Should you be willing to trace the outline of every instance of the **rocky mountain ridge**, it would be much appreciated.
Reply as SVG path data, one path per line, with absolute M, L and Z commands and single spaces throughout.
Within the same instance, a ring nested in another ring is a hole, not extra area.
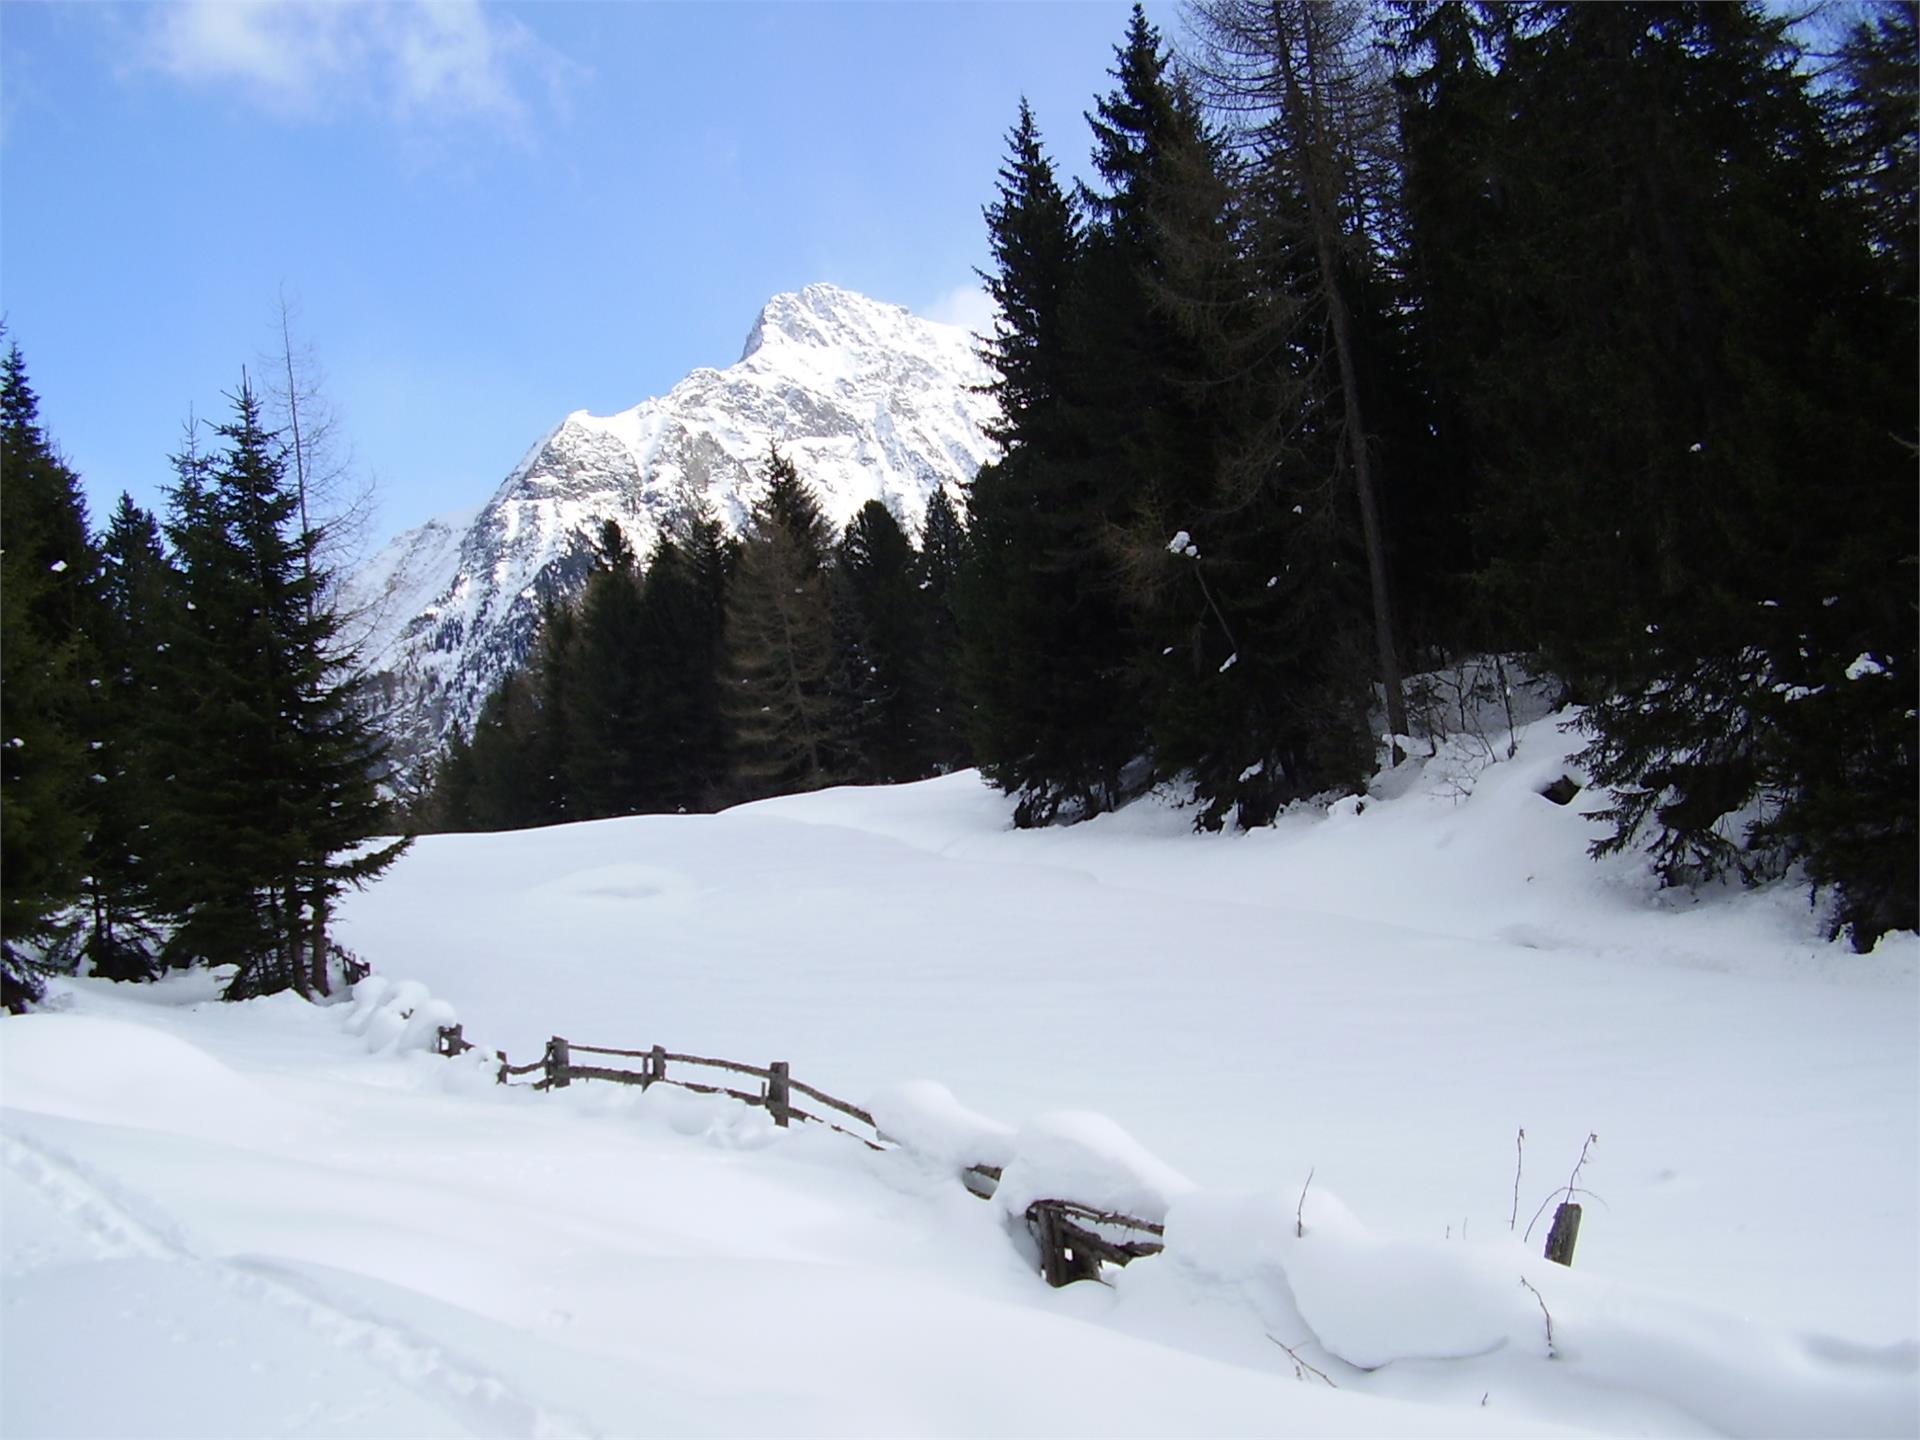
M 968 333 L 831 285 L 818 284 L 770 299 L 754 323 L 739 361 L 725 369 L 697 368 L 668 392 L 608 417 L 574 411 L 530 449 L 478 511 L 428 522 L 395 538 L 351 581 L 346 594 L 366 626 L 360 647 L 402 755 L 429 754 L 454 728 L 467 729 L 488 693 L 530 651 L 543 598 L 575 595 L 591 566 L 592 539 L 605 519 L 617 521 L 642 557 L 674 517 L 702 506 L 737 533 L 762 487 L 765 457 L 776 443 L 818 493 L 829 518 L 841 525 L 869 500 L 880 499 L 911 528 L 919 525 L 932 492 L 965 484 L 995 451 L 985 433 L 994 405 L 980 389 L 990 377 Z

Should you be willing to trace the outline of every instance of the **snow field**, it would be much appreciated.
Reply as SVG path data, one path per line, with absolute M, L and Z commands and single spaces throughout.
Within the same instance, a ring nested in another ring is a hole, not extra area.
M 1010 833 L 1004 802 L 968 778 L 768 802 L 732 812 L 423 841 L 386 881 L 344 908 L 345 941 L 382 971 L 329 1009 L 285 997 L 221 1007 L 202 976 L 141 989 L 75 983 L 61 1012 L 0 1022 L 0 1434 L 1915 1434 L 1920 1424 L 1915 942 L 1909 936 L 1861 959 L 1826 944 L 1792 892 L 1661 904 L 1631 864 L 1586 862 L 1584 822 L 1535 793 L 1564 770 L 1567 741 L 1546 721 L 1461 797 L 1434 765 L 1401 767 L 1349 814 L 1288 816 L 1272 833 L 1198 839 L 1172 804 L 1151 804 L 1065 832 Z M 811 1126 L 783 1133 L 735 1102 L 585 1083 L 550 1095 L 495 1087 L 485 1061 L 425 1053 L 455 1017 L 478 1045 L 531 1061 L 547 1037 L 792 1062 L 795 1077 L 866 1104 L 900 1148 L 883 1155 Z M 1165 1220 L 1167 1251 L 1057 1293 L 1038 1282 L 1016 1216 L 1045 1193 Z M 1509 1231 L 1516 1126 L 1527 1126 L 1517 1229 L 1565 1182 L 1589 1130 L 1601 1136 L 1580 1179 L 1588 1212 L 1574 1269 L 1550 1265 Z M 984 1204 L 955 1182 L 965 1163 L 1005 1165 L 1002 1191 Z M 127 1362 L 100 1386 L 98 1344 Z

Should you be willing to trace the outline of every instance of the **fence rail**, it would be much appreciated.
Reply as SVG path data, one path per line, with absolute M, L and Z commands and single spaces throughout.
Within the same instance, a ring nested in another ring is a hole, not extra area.
M 774 1061 L 765 1066 L 669 1051 L 660 1045 L 643 1050 L 577 1044 L 557 1036 L 550 1038 L 540 1060 L 513 1066 L 504 1051 L 495 1051 L 497 1083 L 510 1085 L 514 1077 L 541 1074 L 528 1088 L 547 1090 L 566 1088 L 575 1080 L 637 1085 L 644 1090 L 661 1083 L 702 1094 L 726 1096 L 746 1104 L 765 1108 L 777 1126 L 786 1127 L 794 1120 L 820 1124 L 880 1152 L 892 1146 L 869 1111 L 791 1077 L 788 1062 Z M 1050 1285 L 1061 1286 L 1082 1279 L 1098 1279 L 1102 1263 L 1123 1265 L 1164 1248 L 1164 1227 L 1148 1220 L 1102 1211 L 1068 1199 L 1036 1199 L 1026 1210 L 1026 1224 L 1039 1249 L 1041 1272 Z M 669 1064 L 705 1068 L 752 1077 L 763 1082 L 759 1093 L 668 1075 Z M 994 1195 L 1003 1173 L 1000 1167 L 977 1163 L 963 1168 L 959 1177 L 970 1192 L 986 1200 Z M 795 1092 L 873 1130 L 871 1139 L 792 1104 Z M 453 1058 L 476 1048 L 457 1025 L 440 1030 L 437 1053 Z M 639 1060 L 639 1069 L 573 1062 L 576 1055 Z M 1114 1231 L 1152 1238 L 1126 1239 Z

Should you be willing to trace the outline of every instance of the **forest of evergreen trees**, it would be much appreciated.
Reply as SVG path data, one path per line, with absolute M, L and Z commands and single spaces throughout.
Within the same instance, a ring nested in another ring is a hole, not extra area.
M 0 370 L 0 978 L 9 1010 L 39 996 L 42 974 L 86 963 L 94 974 L 127 981 L 194 964 L 234 967 L 224 993 L 234 999 L 282 990 L 325 994 L 344 966 L 327 933 L 330 905 L 343 889 L 380 873 L 405 842 L 362 843 L 396 827 L 378 788 L 384 750 L 365 718 L 319 552 L 324 535 L 306 520 L 299 451 L 263 422 L 261 400 L 244 380 L 208 454 L 193 427 L 177 457 L 166 526 L 123 495 L 103 531 L 91 533 L 78 479 L 44 431 L 19 347 L 11 347 Z
M 1390 737 L 1422 731 L 1420 698 L 1404 677 L 1476 651 L 1525 655 L 1582 705 L 1586 770 L 1613 798 L 1596 850 L 1647 844 L 1665 881 L 1771 878 L 1800 862 L 1858 945 L 1916 921 L 1915 6 L 1875 5 L 1824 56 L 1809 52 L 1782 15 L 1754 4 L 1398 3 L 1384 9 L 1334 0 L 1198 0 L 1179 56 L 1137 8 L 1091 112 L 1093 184 L 1064 186 L 1030 109 L 1021 106 L 987 216 L 1000 454 L 954 504 L 937 494 L 918 542 L 877 503 L 833 537 L 804 481 L 778 453 L 744 538 L 690 516 L 642 561 L 610 525 L 582 602 L 549 611 L 537 654 L 454 743 L 422 821 L 432 828 L 488 828 L 722 804 L 830 783 L 910 779 L 976 763 L 1028 825 L 1086 817 L 1170 778 L 1192 785 L 1202 826 L 1264 824 L 1291 800 L 1363 784 Z
M 645 812 L 692 811 L 836 783 L 904 781 L 976 764 L 1027 826 L 1094 816 L 1165 780 L 1190 786 L 1200 826 L 1264 825 L 1291 801 L 1362 786 L 1378 762 L 1428 729 L 1414 676 L 1475 653 L 1523 656 L 1581 706 L 1585 771 L 1612 798 L 1594 848 L 1648 847 L 1665 882 L 1764 881 L 1799 865 L 1857 946 L 1919 923 L 1916 838 L 1916 267 L 1916 5 L 1875 4 L 1822 55 L 1761 5 L 1196 0 L 1180 56 L 1136 8 L 1090 113 L 1092 184 L 1063 185 L 1034 114 L 1020 106 L 987 218 L 999 454 L 960 496 L 934 495 L 918 537 L 875 502 L 835 535 L 801 473 L 776 449 L 744 535 L 686 514 L 642 557 L 610 522 L 579 600 L 548 608 L 534 654 L 451 743 L 408 823 L 422 829 L 495 829 Z M 284 446 L 244 386 L 212 456 L 187 447 L 165 527 L 126 500 L 95 537 L 13 352 L 0 405 L 4 550 L 4 942 L 11 987 L 80 950 L 109 975 L 202 958 L 239 964 L 233 993 L 326 984 L 329 900 L 384 866 L 377 739 L 366 730 Z

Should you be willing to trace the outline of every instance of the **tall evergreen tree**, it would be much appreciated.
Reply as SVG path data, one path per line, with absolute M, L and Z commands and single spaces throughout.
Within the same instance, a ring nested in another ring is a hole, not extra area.
M 596 564 L 579 607 L 574 640 L 567 654 L 568 677 L 563 688 L 567 738 L 566 769 L 569 794 L 574 798 L 573 818 L 587 819 L 637 813 L 648 807 L 646 709 L 653 678 L 646 673 L 640 658 L 643 606 L 637 558 L 615 521 L 604 521 L 596 549 Z
M 171 669 L 166 656 L 167 618 L 178 609 L 177 577 L 162 544 L 158 520 L 123 494 L 99 543 L 101 557 L 100 606 L 93 627 L 101 683 L 89 690 L 89 745 L 94 773 L 93 820 L 86 852 L 88 927 L 86 946 L 93 974 L 124 980 L 146 978 L 152 973 L 157 932 L 148 918 L 155 905 L 150 883 L 154 868 L 146 853 L 165 838 L 165 796 L 157 769 L 159 741 L 154 717 L 165 710 Z
M 644 740 L 648 769 L 647 807 L 661 813 L 712 809 L 727 785 L 727 727 L 721 707 L 727 596 L 733 549 L 714 517 L 696 512 L 677 521 L 656 543 L 643 582 L 638 661 L 647 683 Z
M 579 742 L 575 732 L 576 708 L 573 696 L 582 666 L 581 608 L 549 593 L 542 595 L 538 625 L 527 663 L 527 704 L 517 710 L 512 729 L 514 743 L 525 750 L 517 768 L 527 789 L 510 803 L 521 817 L 517 825 L 545 825 L 611 812 L 595 809 L 587 789 L 576 783 Z M 613 553 L 617 564 L 631 566 L 622 538 Z
M 383 830 L 388 818 L 375 786 L 381 747 L 357 708 L 359 679 L 336 648 L 337 620 L 314 596 L 322 573 L 309 562 L 318 536 L 296 526 L 298 497 L 286 480 L 281 451 L 261 423 L 258 402 L 243 381 L 231 420 L 218 428 L 225 452 L 206 466 L 182 470 L 171 533 L 183 570 L 176 679 L 197 734 L 176 726 L 167 760 L 172 778 L 172 831 L 166 861 L 172 955 L 239 967 L 226 992 L 233 999 L 292 987 L 306 993 L 327 989 L 330 902 L 346 887 L 363 883 L 396 859 L 405 841 L 368 848 L 362 843 Z
M 84 727 L 92 667 L 84 631 L 96 603 L 92 585 L 98 561 L 90 541 L 78 477 L 56 453 L 39 420 L 38 405 L 19 347 L 13 344 L 0 364 L 0 798 L 0 871 L 0 972 L 9 1009 L 37 998 L 49 951 L 71 931 L 62 914 L 79 898 L 87 833 L 89 755 Z
M 1103 479 L 1089 463 L 1090 447 L 1072 412 L 1077 354 L 1071 313 L 1084 237 L 1076 208 L 1059 184 L 1030 109 L 1023 101 L 996 202 L 985 211 L 996 269 L 984 278 L 1000 312 L 983 352 L 997 374 L 990 388 L 1001 406 L 996 434 L 1006 453 L 978 473 L 967 494 L 971 559 L 960 590 L 965 682 L 973 747 L 985 777 L 1017 798 L 1016 823 L 1039 824 L 1111 809 L 1121 799 L 1129 765 L 1145 747 L 1130 663 L 1131 647 L 1106 538 Z
M 861 778 L 886 784 L 917 779 L 932 773 L 931 700 L 925 657 L 930 631 L 929 600 L 923 587 L 920 559 L 907 535 L 883 503 L 869 500 L 848 524 L 839 546 L 836 574 L 845 593 L 850 625 L 858 632 L 851 662 L 865 670 L 858 696 L 865 713 L 855 716 Z
M 740 799 L 820 788 L 846 777 L 835 766 L 848 722 L 831 684 L 836 640 L 826 563 L 832 536 L 814 496 L 788 459 L 773 448 L 768 457 L 765 490 L 753 507 L 727 598 L 722 707 L 730 725 L 733 788 Z
M 921 652 L 921 685 L 928 698 L 927 742 L 933 768 L 941 772 L 963 768 L 973 762 L 967 742 L 966 702 L 961 689 L 961 643 L 958 591 L 967 562 L 968 535 L 944 487 L 929 498 L 919 549 L 921 583 L 926 603 L 926 640 Z

